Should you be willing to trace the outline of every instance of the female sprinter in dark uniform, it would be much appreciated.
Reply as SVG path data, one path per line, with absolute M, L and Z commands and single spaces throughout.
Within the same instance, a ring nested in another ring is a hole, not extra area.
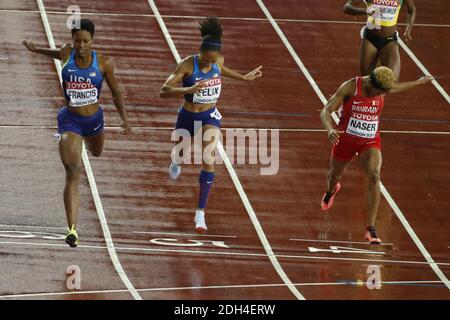
M 411 82 L 397 83 L 393 71 L 385 66 L 376 68 L 369 76 L 354 78 L 342 84 L 335 94 L 331 97 L 321 113 L 321 121 L 333 146 L 328 177 L 328 191 L 323 195 L 321 204 L 322 210 L 326 211 L 330 209 L 333 204 L 334 198 L 341 188 L 340 180 L 342 175 L 357 153 L 369 180 L 368 189 L 368 222 L 364 238 L 371 244 L 380 244 L 381 242 L 376 233 L 375 224 L 380 198 L 380 173 L 382 161 L 381 148 L 381 141 L 379 128 L 380 116 L 384 103 L 384 96 L 388 94 L 401 92 L 429 82 L 433 79 L 427 76 Z M 331 114 L 339 109 L 342 104 L 342 109 L 339 123 L 336 130 L 333 126 Z
M 360 71 L 362 76 L 369 75 L 378 62 L 394 71 L 397 81 L 399 80 L 401 66 L 400 57 L 398 46 L 398 33 L 396 27 L 400 10 L 402 6 L 406 6 L 408 11 L 407 26 L 403 37 L 408 44 L 412 41 L 411 33 L 415 19 L 416 11 L 413 0 L 348 0 L 344 8 L 345 13 L 353 15 L 368 15 L 367 24 L 361 29 L 361 36 L 362 40 L 360 58 Z M 363 3 L 367 6 L 364 8 L 356 6 Z
M 24 40 L 23 43 L 31 52 L 43 54 L 55 59 L 63 61 L 62 75 L 64 95 L 68 105 L 63 107 L 58 112 L 59 153 L 66 172 L 66 182 L 64 192 L 64 202 L 68 224 L 68 233 L 66 237 L 66 243 L 73 247 L 78 246 L 78 235 L 76 230 L 79 206 L 79 193 L 78 189 L 81 167 L 81 161 L 82 143 L 85 142 L 87 148 L 94 157 L 99 157 L 102 153 L 104 141 L 104 123 L 102 110 L 98 103 L 103 80 L 105 78 L 112 93 L 114 103 L 122 120 L 121 128 L 123 134 L 127 134 L 130 130 L 121 92 L 115 78 L 113 60 L 91 49 L 95 28 L 94 24 L 89 20 L 81 19 L 79 29 L 72 29 L 72 35 L 73 45 L 67 44 L 58 49 L 37 48 L 33 43 Z
M 199 199 L 194 221 L 197 232 L 202 233 L 207 231 L 205 219 L 205 209 L 214 177 L 215 168 L 213 160 L 215 156 L 214 150 L 217 143 L 222 116 L 216 107 L 221 91 L 221 76 L 229 77 L 240 80 L 253 80 L 262 76 L 261 66 L 245 75 L 240 74 L 224 66 L 224 59 L 221 53 L 221 44 L 222 28 L 217 18 L 210 17 L 199 23 L 202 39 L 199 53 L 186 58 L 179 63 L 175 70 L 167 79 L 161 89 L 160 97 L 184 96 L 184 102 L 179 111 L 175 128 L 179 130 L 186 130 L 186 135 L 193 136 L 198 133 L 194 129 L 201 129 L 205 133 L 211 134 L 212 139 L 203 144 L 202 156 L 206 150 L 212 151 L 206 156 L 202 157 L 202 169 L 199 176 L 199 182 L 200 186 Z M 176 179 L 181 171 L 180 163 L 176 163 L 173 159 L 169 169 L 169 174 L 172 179 Z M 175 86 L 182 81 L 182 87 Z M 195 126 L 196 122 L 199 126 Z

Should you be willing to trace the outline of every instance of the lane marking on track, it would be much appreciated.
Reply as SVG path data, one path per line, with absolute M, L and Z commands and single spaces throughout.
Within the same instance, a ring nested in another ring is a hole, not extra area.
M 315 253 L 320 252 L 324 252 L 338 254 L 346 253 L 357 254 L 381 255 L 385 255 L 387 253 L 378 251 L 373 251 L 362 249 L 350 247 L 334 246 L 329 246 L 329 249 L 320 248 L 312 247 L 308 247 L 308 251 Z
M 223 250 L 219 251 L 209 250 L 198 250 L 176 249 L 147 248 L 131 247 L 116 247 L 114 248 L 118 251 L 122 251 L 126 252 L 128 251 L 146 253 L 160 252 L 199 255 L 239 256 L 244 257 L 261 257 L 266 258 L 269 256 L 264 253 L 238 252 L 227 251 Z M 291 259 L 310 260 L 353 261 L 358 262 L 369 263 L 392 264 L 404 264 L 413 265 L 428 266 L 428 262 L 422 261 L 399 260 L 387 259 L 348 258 L 339 257 L 304 255 L 295 255 L 277 254 L 277 258 Z M 34 246 L 61 248 L 65 249 L 68 245 L 44 242 L 4 241 L 0 241 L 0 245 Z M 93 245 L 81 245 L 76 248 L 94 250 L 102 250 L 107 249 L 107 246 Z M 446 266 L 450 266 L 450 262 L 441 262 L 437 265 Z
M 250 284 L 246 285 L 242 284 L 236 285 L 213 285 L 207 286 L 185 287 L 170 287 L 137 289 L 137 291 L 143 293 L 147 292 L 166 291 L 198 290 L 217 289 L 237 289 L 260 288 L 267 288 L 286 287 L 286 284 L 281 283 L 279 284 Z M 56 296 L 61 295 L 75 295 L 121 293 L 127 292 L 127 290 L 119 289 L 113 289 L 109 290 L 98 290 L 84 291 L 62 292 L 54 292 L 32 293 L 20 294 L 4 295 L 0 295 L 0 299 L 34 297 Z M 360 281 L 338 281 L 336 282 L 325 282 L 319 283 L 315 282 L 307 283 L 295 283 L 292 285 L 305 287 L 312 286 L 346 286 L 350 285 L 355 286 L 364 286 L 366 282 Z M 379 283 L 383 285 L 429 285 L 438 285 L 442 283 L 441 281 L 426 280 L 410 281 L 380 281 Z
M 300 300 L 304 300 L 305 298 L 295 286 L 294 286 L 278 261 L 266 236 L 259 221 L 247 196 L 231 163 L 227 155 L 221 142 L 219 140 L 217 144 L 217 149 L 224 162 L 225 165 L 247 212 L 268 257 L 274 268 L 280 277 L 295 297 Z M 154 14 L 166 40 L 177 63 L 181 62 L 181 58 L 178 52 L 167 28 L 153 0 L 147 0 Z
M 4 227 L 21 228 L 38 229 L 47 229 L 62 230 L 66 230 L 66 228 L 62 227 L 43 226 L 26 225 L 22 225 L 4 224 L 0 224 L 0 227 Z
M 399 36 L 398 41 L 399 44 L 402 48 L 414 62 L 423 73 L 428 76 L 432 76 L 432 75 L 416 56 L 409 48 L 403 40 L 402 40 Z M 447 102 L 449 105 L 450 103 L 450 98 L 448 94 L 438 82 L 435 78 L 434 80 L 433 78 L 432 83 L 434 86 Z
M 0 238 L 9 238 L 24 239 L 28 239 L 40 237 L 43 239 L 50 240 L 65 240 L 65 235 L 63 234 L 58 234 L 46 232 L 28 231 L 6 230 L 0 230 Z
M 208 237 L 230 238 L 237 238 L 237 236 L 225 235 L 219 235 L 199 234 L 194 234 L 184 233 L 164 232 L 155 232 L 137 231 L 133 231 L 133 233 L 138 234 L 147 234 L 166 235 L 170 235 L 189 236 Z
M 440 269 L 422 243 L 397 205 L 387 190 L 382 182 L 380 182 L 380 187 L 382 193 L 393 210 L 403 225 L 405 229 L 420 251 L 430 266 L 439 278 L 446 286 L 450 291 L 450 282 L 448 279 Z M 287 49 L 307 79 L 321 101 L 325 106 L 327 100 L 296 52 L 274 19 L 262 0 L 256 0 L 256 1 Z M 332 116 L 335 122 L 338 123 L 340 118 L 333 112 Z
M 291 238 L 290 241 L 308 242 L 312 242 L 331 243 L 337 243 L 354 244 L 358 244 L 372 246 L 372 245 L 367 242 L 346 241 L 338 240 L 321 240 L 309 239 L 305 239 Z M 378 246 L 393 246 L 393 244 L 391 243 L 382 243 L 382 244 Z
M 275 21 L 282 22 L 314 23 L 325 24 L 341 24 L 358 25 L 362 26 L 366 23 L 356 21 L 340 20 L 307 19 L 276 18 Z M 122 17 L 151 17 L 155 18 L 155 15 L 151 14 L 129 13 L 96 12 L 83 12 L 83 15 L 105 16 Z M 218 16 L 219 19 L 224 20 L 250 21 L 259 22 L 265 22 L 266 18 L 250 17 L 240 17 Z M 205 16 L 198 16 L 188 15 L 184 16 L 180 15 L 161 15 L 162 18 L 196 19 L 194 20 L 205 18 Z M 413 27 L 433 27 L 450 28 L 450 24 L 417 23 L 415 23 Z M 0 9 L 0 13 L 4 12 L 7 13 L 20 13 L 24 14 L 31 13 L 39 13 L 39 11 L 33 10 L 2 9 Z M 47 11 L 47 14 L 62 15 L 70 15 L 65 11 Z M 399 23 L 396 25 L 406 26 L 406 23 Z
M 120 278 L 134 299 L 138 300 L 142 299 L 128 278 L 119 260 L 115 250 L 113 241 L 110 232 L 97 187 L 94 176 L 86 150 L 83 142 L 82 149 L 82 161 L 84 165 L 96 209 L 104 236 L 107 247 L 107 249 L 114 267 Z M 43 0 L 36 0 L 38 5 L 41 17 L 48 40 L 51 49 L 55 49 L 56 47 L 55 43 L 48 19 L 43 2 Z M 62 86 L 62 79 L 61 72 L 62 70 L 61 61 L 54 59 L 55 65 L 61 86 Z

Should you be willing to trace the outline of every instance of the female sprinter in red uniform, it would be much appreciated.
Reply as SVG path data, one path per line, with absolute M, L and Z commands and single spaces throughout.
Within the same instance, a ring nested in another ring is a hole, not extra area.
M 214 152 L 218 139 L 222 116 L 216 107 L 221 91 L 222 76 L 245 81 L 250 81 L 262 76 L 261 66 L 244 75 L 230 69 L 224 65 L 224 59 L 221 53 L 221 44 L 222 28 L 217 18 L 210 17 L 200 23 L 200 28 L 202 39 L 199 53 L 183 59 L 178 65 L 175 70 L 167 79 L 161 89 L 160 96 L 164 97 L 184 96 L 184 102 L 179 111 L 175 128 L 179 131 L 185 131 L 184 135 L 192 137 L 197 134 L 196 129 L 201 128 L 205 138 L 207 133 L 213 137 L 202 145 L 202 169 L 199 176 L 199 183 L 200 187 L 198 205 L 194 219 L 196 231 L 200 233 L 206 232 L 205 211 L 208 197 L 214 180 L 215 172 L 214 160 L 215 156 Z M 176 179 L 179 175 L 181 170 L 180 163 L 176 163 L 173 158 L 169 168 L 169 174 L 172 179 Z M 176 85 L 182 81 L 182 88 Z
M 330 209 L 333 204 L 334 198 L 341 188 L 339 181 L 352 160 L 357 154 L 369 179 L 368 190 L 368 220 L 365 237 L 370 244 L 380 244 L 381 242 L 376 233 L 375 225 L 380 199 L 380 173 L 382 161 L 381 148 L 381 140 L 379 128 L 380 116 L 384 103 L 385 95 L 404 91 L 429 82 L 433 79 L 427 76 L 415 81 L 400 83 L 396 83 L 394 72 L 388 68 L 383 66 L 377 68 L 368 76 L 355 78 L 343 83 L 337 91 L 330 99 L 320 114 L 323 125 L 333 146 L 328 177 L 328 191 L 323 195 L 321 204 L 322 210 L 326 211 Z M 336 130 L 333 126 L 331 114 L 339 109 L 343 105 L 339 123 Z
M 397 40 L 398 42 L 397 22 L 400 10 L 402 6 L 406 6 L 408 11 L 407 22 L 407 26 L 404 34 L 404 38 L 407 43 L 412 41 L 411 33 L 415 19 L 416 11 L 413 0 L 348 0 L 344 8 L 345 13 L 353 15 L 368 15 L 367 24 L 361 29 L 361 36 L 360 71 L 362 76 L 369 75 L 378 63 L 393 70 L 398 82 L 401 67 L 399 50 Z M 357 5 L 365 3 L 364 8 Z
M 114 74 L 114 64 L 111 59 L 92 50 L 93 39 L 95 28 L 94 24 L 86 19 L 81 19 L 79 28 L 72 29 L 72 36 L 73 46 L 67 44 L 58 49 L 37 48 L 33 43 L 24 40 L 23 43 L 31 52 L 38 53 L 63 61 L 62 76 L 64 94 L 68 105 L 63 107 L 58 111 L 58 131 L 60 135 L 59 148 L 60 157 L 66 172 L 66 182 L 64 192 L 64 202 L 68 224 L 68 233 L 66 237 L 66 243 L 73 247 L 78 246 L 78 235 L 76 230 L 79 206 L 79 194 L 78 187 L 80 178 L 82 143 L 85 142 L 87 148 L 94 157 L 99 157 L 102 153 L 104 142 L 104 123 L 102 110 L 98 102 L 103 81 L 105 78 L 112 93 L 114 103 L 122 120 L 122 133 L 127 134 L 130 130 L 121 93 Z

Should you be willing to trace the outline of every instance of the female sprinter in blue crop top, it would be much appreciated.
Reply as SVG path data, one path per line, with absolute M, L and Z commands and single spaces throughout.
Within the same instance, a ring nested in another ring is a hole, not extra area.
M 76 230 L 79 206 L 79 194 L 78 187 L 80 178 L 82 145 L 83 139 L 87 148 L 94 157 L 99 157 L 102 153 L 104 141 L 104 123 L 102 110 L 98 102 L 103 81 L 105 78 L 112 93 L 114 103 L 122 120 L 121 128 L 123 134 L 129 133 L 130 129 L 122 96 L 114 75 L 114 65 L 111 59 L 91 49 L 95 28 L 94 24 L 90 20 L 81 19 L 78 26 L 72 30 L 73 45 L 67 44 L 59 49 L 38 48 L 31 42 L 23 41 L 23 43 L 31 52 L 38 53 L 63 61 L 62 76 L 64 95 L 66 99 L 67 105 L 61 108 L 58 113 L 59 153 L 66 172 L 66 182 L 64 192 L 64 202 L 68 224 L 68 232 L 66 236 L 66 243 L 73 247 L 78 246 L 78 235 Z
M 210 137 L 202 146 L 202 169 L 199 176 L 200 187 L 198 205 L 194 219 L 196 232 L 205 233 L 207 229 L 205 218 L 205 209 L 212 184 L 213 184 L 215 168 L 214 163 L 215 154 L 214 150 L 217 143 L 222 116 L 216 107 L 221 91 L 222 76 L 249 81 L 262 76 L 261 66 L 244 75 L 230 69 L 224 65 L 224 59 L 221 53 L 221 45 L 222 28 L 218 19 L 214 17 L 210 17 L 200 22 L 200 29 L 202 37 L 199 54 L 192 55 L 182 60 L 171 75 L 167 79 L 161 89 L 160 96 L 164 97 L 184 96 L 184 102 L 179 111 L 175 128 L 183 136 L 194 136 L 200 129 L 204 134 L 203 139 Z M 174 160 L 172 151 L 172 162 L 169 168 L 169 174 L 172 179 L 176 179 L 179 175 L 181 170 L 180 163 Z M 182 88 L 176 85 L 182 81 Z

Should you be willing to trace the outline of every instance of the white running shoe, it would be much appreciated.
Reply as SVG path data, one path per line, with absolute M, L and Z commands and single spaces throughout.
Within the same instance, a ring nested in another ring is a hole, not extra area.
M 195 218 L 194 221 L 196 225 L 196 231 L 199 233 L 206 233 L 207 229 L 206 223 L 205 220 L 205 215 L 204 211 L 198 210 L 196 210 Z
M 180 174 L 181 170 L 181 166 L 172 162 L 171 163 L 169 167 L 169 174 L 170 178 L 174 180 L 177 179 Z

